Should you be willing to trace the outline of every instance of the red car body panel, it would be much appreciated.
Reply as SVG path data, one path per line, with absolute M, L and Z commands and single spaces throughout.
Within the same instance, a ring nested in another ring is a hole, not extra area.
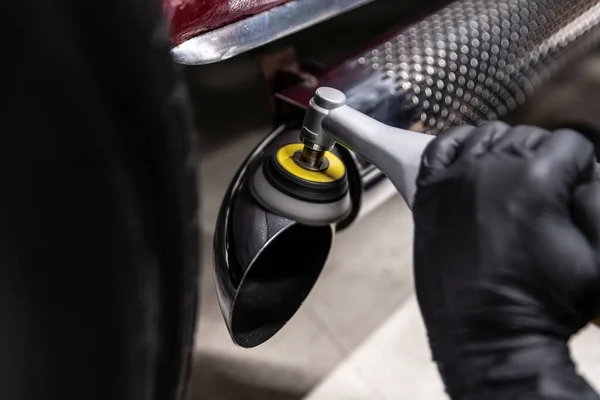
M 170 21 L 171 35 L 171 40 L 174 45 L 179 44 L 203 32 L 210 31 L 244 18 L 267 10 L 274 7 L 290 1 L 291 0 L 163 0 L 163 7 L 167 17 Z

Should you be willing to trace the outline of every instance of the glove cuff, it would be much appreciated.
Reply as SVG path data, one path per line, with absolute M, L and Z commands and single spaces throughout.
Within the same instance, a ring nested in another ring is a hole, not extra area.
M 445 360 L 438 360 L 438 367 L 449 395 L 453 400 L 480 399 L 489 400 L 515 398 L 553 398 L 570 399 L 598 399 L 598 397 L 588 384 L 577 374 L 570 357 L 568 346 L 563 340 L 540 336 L 524 336 L 510 341 L 492 341 L 488 343 L 460 347 L 455 359 Z

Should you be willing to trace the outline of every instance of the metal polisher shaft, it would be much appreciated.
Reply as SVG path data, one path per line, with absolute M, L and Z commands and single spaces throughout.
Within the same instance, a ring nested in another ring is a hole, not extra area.
M 306 162 L 309 166 L 315 168 L 319 168 L 323 161 L 325 152 L 321 151 L 318 151 L 305 146 L 302 152 L 302 160 Z

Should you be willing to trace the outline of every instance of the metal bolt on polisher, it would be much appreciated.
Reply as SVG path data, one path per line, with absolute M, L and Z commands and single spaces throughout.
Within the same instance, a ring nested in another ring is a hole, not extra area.
M 257 170 L 251 182 L 252 193 L 262 206 L 285 217 L 310 225 L 321 225 L 335 223 L 343 219 L 350 211 L 351 203 L 349 198 L 345 167 L 339 158 L 331 152 L 337 142 L 364 157 L 387 176 L 411 208 L 416 188 L 416 181 L 423 153 L 433 136 L 392 127 L 384 124 L 346 105 L 346 96 L 334 88 L 322 87 L 317 90 L 309 105 L 300 134 L 301 143 L 289 144 L 282 147 Z

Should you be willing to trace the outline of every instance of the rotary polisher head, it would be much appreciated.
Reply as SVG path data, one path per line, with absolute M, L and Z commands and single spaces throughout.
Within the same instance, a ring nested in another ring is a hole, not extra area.
M 349 195 L 346 169 L 341 159 L 331 152 L 323 152 L 322 154 L 306 153 L 307 151 L 302 143 L 293 143 L 282 146 L 271 156 L 266 158 L 262 164 L 256 170 L 250 182 L 250 186 L 252 193 L 259 203 L 268 210 L 274 213 L 308 225 L 326 225 L 338 222 L 347 216 L 351 210 L 351 203 Z

